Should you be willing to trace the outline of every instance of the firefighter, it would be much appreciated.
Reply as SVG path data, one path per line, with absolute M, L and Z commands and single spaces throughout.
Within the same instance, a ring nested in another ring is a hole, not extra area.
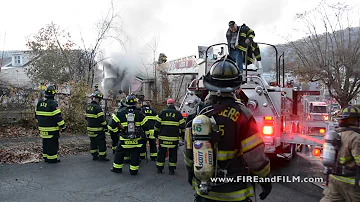
M 97 85 L 96 83 L 94 86 L 94 92 L 100 92 L 99 87 L 98 83 Z
M 246 49 L 251 42 L 253 42 L 255 35 L 254 31 L 246 25 L 244 24 L 240 26 L 236 26 L 238 25 L 233 21 L 228 22 L 229 27 L 226 33 L 226 36 L 230 55 L 234 60 L 240 71 L 241 74 L 243 70 L 243 57 L 244 59 L 243 53 L 247 51 L 247 49 Z
M 164 169 L 165 159 L 167 149 L 169 149 L 169 174 L 171 175 L 175 174 L 176 165 L 177 161 L 177 151 L 179 140 L 184 136 L 185 130 L 185 121 L 180 111 L 176 110 L 174 105 L 175 101 L 171 97 L 167 101 L 168 107 L 159 113 L 158 117 L 157 115 L 154 131 L 159 140 L 159 150 L 156 163 L 157 167 L 157 173 L 162 173 L 163 167 Z
M 115 153 L 115 151 L 117 147 L 119 141 L 119 137 L 117 133 L 115 133 L 110 130 L 109 131 L 112 141 L 112 150 L 114 155 Z M 124 109 L 125 107 L 126 109 L 125 101 L 126 103 L 126 98 L 124 98 L 120 101 L 120 105 L 119 108 L 114 112 L 116 113 Z M 111 124 L 112 118 L 109 123 L 110 126 Z M 125 159 L 128 160 L 130 159 L 130 157 L 125 156 L 129 159 Z
M 334 165 L 331 166 L 332 170 L 330 174 L 327 188 L 323 192 L 324 196 L 320 202 L 349 201 L 360 201 L 360 186 L 359 182 L 360 178 L 360 130 L 359 126 L 360 120 L 360 109 L 352 106 L 348 106 L 341 111 L 339 115 L 340 117 L 339 128 L 336 129 L 336 133 L 339 134 L 339 140 L 340 138 L 337 154 L 335 152 L 334 159 L 330 162 Z M 323 157 L 328 157 L 326 149 L 324 146 L 324 152 Z
M 99 92 L 95 92 L 91 95 L 92 101 L 87 105 L 86 109 L 87 131 L 90 138 L 90 151 L 93 157 L 93 160 L 105 161 L 109 161 L 109 160 L 106 156 L 106 138 L 105 134 L 107 131 L 107 124 L 105 118 L 104 113 L 100 105 L 101 99 L 102 101 L 103 95 Z
M 227 177 L 237 179 L 238 176 L 244 176 L 253 175 L 261 177 L 268 177 L 270 174 L 270 162 L 264 152 L 264 143 L 256 122 L 254 118 L 246 107 L 235 99 L 234 94 L 235 90 L 239 88 L 241 84 L 241 74 L 233 61 L 225 58 L 222 58 L 214 63 L 210 70 L 204 78 L 204 87 L 209 90 L 209 95 L 205 101 L 206 107 L 199 113 L 204 114 L 208 117 L 213 117 L 215 123 L 209 126 L 214 132 L 209 141 L 210 146 L 207 145 L 206 148 L 214 148 L 215 144 L 217 149 L 214 149 L 214 163 L 202 161 L 203 166 L 198 167 L 194 170 L 194 163 L 200 162 L 199 158 L 194 159 L 196 149 L 202 149 L 205 147 L 194 142 L 194 146 L 188 143 L 190 139 L 187 134 L 185 139 L 187 143 L 184 152 L 185 157 L 184 159 L 188 173 L 188 181 L 196 191 L 195 201 L 240 201 L 247 202 L 253 195 L 254 188 L 250 182 L 222 183 L 215 184 L 211 183 L 210 178 L 215 177 Z M 260 183 L 263 191 L 260 195 L 261 200 L 266 198 L 271 191 L 272 187 L 271 183 Z M 209 190 L 204 186 L 200 186 L 200 181 L 195 172 L 203 172 L 203 176 L 208 176 L 208 180 L 205 184 L 210 186 Z M 195 118 L 196 122 L 189 124 L 207 123 L 197 118 L 205 115 L 200 115 Z M 213 172 L 208 172 L 201 168 L 205 166 L 210 167 Z M 198 132 L 203 130 L 196 128 Z
M 116 97 L 116 103 L 119 105 L 121 105 L 121 101 L 126 98 L 126 97 L 125 93 L 121 90 L 119 90 L 119 93 Z
M 58 103 L 54 99 L 56 92 L 55 88 L 52 86 L 48 86 L 45 90 L 45 100 L 39 100 L 36 107 L 35 115 L 40 133 L 41 138 L 42 136 L 43 154 L 43 158 L 45 162 L 52 163 L 56 163 L 60 162 L 57 155 L 59 147 L 59 142 L 60 130 L 63 131 L 65 130 L 65 123 L 61 115 L 61 111 L 58 107 Z
M 130 152 L 131 159 L 130 162 L 130 175 L 137 175 L 139 167 L 140 161 L 140 154 L 141 148 L 145 142 L 146 137 L 145 133 L 149 133 L 146 124 L 146 119 L 142 112 L 136 108 L 136 99 L 134 95 L 129 95 L 126 99 L 126 108 L 113 114 L 111 123 L 108 127 L 112 132 L 116 133 L 120 133 L 120 138 L 118 147 L 116 148 L 114 162 L 111 171 L 117 173 L 121 173 L 123 168 L 124 158 L 126 156 L 126 152 Z
M 147 139 L 149 141 L 150 151 L 150 157 L 152 161 L 155 161 L 157 156 L 156 137 L 155 139 L 154 132 L 154 127 L 156 120 L 157 112 L 150 106 L 149 102 L 145 101 L 144 101 L 141 109 L 142 113 L 146 116 L 146 123 L 148 126 L 149 131 L 147 134 Z M 140 158 L 141 158 L 145 159 L 146 155 L 146 149 L 147 141 L 146 141 L 144 145 L 140 154 Z

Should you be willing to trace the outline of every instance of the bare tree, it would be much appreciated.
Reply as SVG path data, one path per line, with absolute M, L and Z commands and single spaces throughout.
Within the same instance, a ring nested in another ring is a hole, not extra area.
M 113 2 L 111 2 L 111 6 L 108 11 L 106 15 L 100 20 L 96 23 L 97 33 L 94 44 L 87 47 L 85 44 L 83 37 L 81 37 L 83 45 L 83 49 L 85 50 L 85 57 L 88 62 L 88 66 L 87 70 L 88 74 L 87 82 L 89 86 L 93 86 L 94 78 L 95 69 L 99 63 L 106 59 L 102 56 L 101 52 L 101 48 L 105 41 L 109 41 L 110 40 L 118 42 L 125 50 L 125 46 L 129 39 L 126 34 L 122 26 L 122 20 L 119 12 L 116 11 Z
M 332 5 L 326 4 L 324 0 L 316 9 L 303 13 L 297 14 L 296 18 L 305 26 L 305 31 L 308 36 L 300 40 L 290 42 L 290 47 L 296 55 L 295 60 L 298 66 L 294 70 L 296 74 L 300 75 L 308 80 L 319 81 L 323 83 L 329 90 L 329 94 L 335 98 L 341 106 L 346 106 L 350 100 L 354 98 L 359 93 L 360 89 L 360 30 L 357 23 L 355 28 L 350 19 L 354 19 L 359 24 L 359 18 L 355 19 L 351 9 L 348 5 L 340 4 Z M 319 21 L 323 26 L 319 27 Z

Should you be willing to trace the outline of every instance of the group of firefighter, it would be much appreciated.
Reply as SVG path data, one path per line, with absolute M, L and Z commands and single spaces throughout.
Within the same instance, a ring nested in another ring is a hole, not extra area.
M 255 184 L 248 182 L 230 182 L 214 183 L 206 176 L 215 177 L 225 177 L 237 179 L 237 176 L 257 176 L 261 178 L 271 177 L 270 170 L 270 160 L 265 154 L 265 145 L 259 128 L 252 114 L 236 96 L 242 84 L 242 58 L 238 54 L 243 54 L 246 44 L 251 43 L 256 33 L 245 25 L 237 26 L 234 21 L 230 21 L 227 35 L 231 57 L 225 56 L 214 63 L 209 71 L 203 78 L 204 85 L 208 92 L 206 97 L 198 107 L 195 115 L 190 116 L 185 120 L 175 107 L 173 98 L 167 100 L 167 108 L 157 114 L 146 101 L 141 108 L 137 107 L 137 98 L 133 95 L 129 95 L 121 101 L 119 108 L 112 115 L 111 119 L 108 123 L 99 104 L 103 96 L 100 92 L 95 92 L 91 95 L 92 99 L 86 109 L 87 130 L 91 142 L 90 147 L 93 160 L 107 161 L 105 137 L 106 133 L 110 133 L 113 143 L 114 162 L 111 171 L 117 173 L 121 173 L 124 167 L 124 163 L 129 162 L 130 175 L 137 175 L 141 158 L 146 158 L 146 142 L 149 141 L 150 149 L 150 158 L 156 162 L 157 172 L 162 173 L 165 162 L 165 153 L 169 148 L 169 174 L 173 174 L 176 168 L 178 143 L 181 138 L 185 137 L 184 159 L 188 173 L 188 183 L 196 190 L 195 201 L 236 201 L 249 202 L 254 194 Z M 360 201 L 359 181 L 360 177 L 360 110 L 354 106 L 344 107 L 340 115 L 341 119 L 336 132 L 341 138 L 336 139 L 341 142 L 337 146 L 337 157 L 329 176 L 329 184 L 325 190 L 322 202 L 331 201 Z M 66 128 L 59 109 L 54 99 L 56 92 L 53 86 L 49 86 L 45 91 L 45 99 L 38 102 L 36 109 L 36 116 L 41 136 L 43 140 L 43 157 L 45 162 L 52 163 L 60 162 L 57 156 L 59 132 Z M 261 184 L 260 200 L 265 200 L 272 190 L 272 182 L 264 180 Z M 199 155 L 201 149 L 216 151 L 212 162 Z M 208 136 L 195 139 L 193 145 L 189 146 L 190 136 L 198 138 L 197 134 L 207 132 Z M 155 141 L 156 137 L 159 141 L 158 149 Z M 192 128 L 193 124 L 201 127 Z M 335 142 L 328 140 L 331 145 Z

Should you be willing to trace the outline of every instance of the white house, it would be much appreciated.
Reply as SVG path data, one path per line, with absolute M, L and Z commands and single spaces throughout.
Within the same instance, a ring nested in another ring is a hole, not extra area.
M 20 87 L 35 88 L 35 85 L 26 74 L 26 69 L 28 68 L 30 61 L 30 56 L 31 52 L 29 51 L 10 51 L 9 53 L 9 57 L 3 59 L 2 62 L 1 70 L 0 75 L 0 80 L 2 80 L 11 84 L 17 87 Z

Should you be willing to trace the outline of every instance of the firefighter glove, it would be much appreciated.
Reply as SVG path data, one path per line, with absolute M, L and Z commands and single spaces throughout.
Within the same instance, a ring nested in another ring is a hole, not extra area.
M 270 193 L 272 189 L 272 184 L 270 183 L 262 183 L 260 184 L 262 188 L 262 193 L 259 195 L 261 200 L 264 200 Z
M 250 44 L 251 41 L 248 37 L 245 41 L 245 42 L 247 45 Z

